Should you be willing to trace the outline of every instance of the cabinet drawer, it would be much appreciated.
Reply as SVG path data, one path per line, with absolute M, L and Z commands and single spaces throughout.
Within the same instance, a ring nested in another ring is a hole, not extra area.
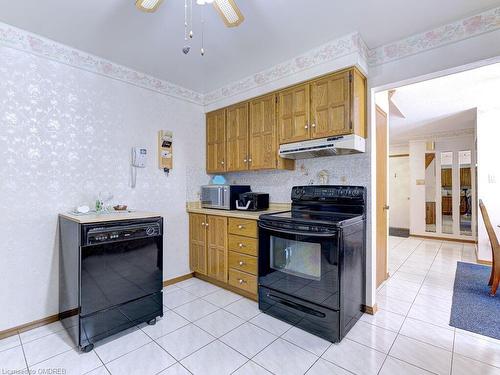
M 253 275 L 257 275 L 257 258 L 253 256 L 246 255 L 231 251 L 230 250 L 228 260 L 228 267 L 237 270 L 249 273 Z
M 229 233 L 244 236 L 257 238 L 257 221 L 253 220 L 233 218 L 229 218 Z
M 229 269 L 229 284 L 235 287 L 246 291 L 253 294 L 257 294 L 257 276 L 248 274 L 244 272 L 236 271 L 238 270 Z
M 257 239 L 253 238 L 246 237 L 234 235 L 229 235 L 228 244 L 228 250 L 248 255 L 257 256 L 258 254 L 258 243 Z

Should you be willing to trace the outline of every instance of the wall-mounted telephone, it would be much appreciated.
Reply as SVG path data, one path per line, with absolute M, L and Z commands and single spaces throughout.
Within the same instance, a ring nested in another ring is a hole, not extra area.
M 143 168 L 146 166 L 147 150 L 148 149 L 138 147 L 134 147 L 133 149 L 132 147 L 132 166 L 138 168 Z
M 173 167 L 173 150 L 172 146 L 173 140 L 173 133 L 170 131 L 160 130 L 158 133 L 158 147 L 159 167 L 168 175 L 170 171 Z
M 131 172 L 132 174 L 131 187 L 134 188 L 136 187 L 137 172 L 137 168 L 145 168 L 146 166 L 147 154 L 147 149 L 139 147 L 133 147 L 132 149 L 131 160 Z

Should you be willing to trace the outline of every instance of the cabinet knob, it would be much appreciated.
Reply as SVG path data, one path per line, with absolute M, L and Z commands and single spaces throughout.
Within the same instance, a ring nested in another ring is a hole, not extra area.
M 311 128 L 315 128 L 316 126 L 316 124 L 314 122 L 311 126 L 313 127 Z
M 251 157 L 250 159 L 249 157 L 248 162 L 250 162 L 251 164 L 252 160 Z
M 243 261 L 239 261 L 239 265 L 242 266 L 245 264 Z
M 224 165 L 224 161 L 219 162 L 222 164 L 220 165 Z
M 305 129 L 308 129 L 309 127 L 307 123 L 305 126 Z
M 246 228 L 242 225 L 238 225 L 238 229 L 243 229 Z
M 240 285 L 246 283 L 246 281 L 242 279 L 238 279 L 238 281 Z
M 244 163 L 247 163 L 247 159 L 244 159 Z
M 246 246 L 242 243 L 240 243 L 238 244 L 239 248 L 242 248 Z
M 202 221 L 201 226 L 205 226 L 205 223 L 203 222 Z
M 205 227 L 208 227 L 210 225 L 207 223 L 205 223 Z

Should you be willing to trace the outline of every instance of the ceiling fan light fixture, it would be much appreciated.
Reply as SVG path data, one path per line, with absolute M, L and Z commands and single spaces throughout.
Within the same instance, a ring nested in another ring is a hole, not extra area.
M 215 0 L 213 4 L 216 9 L 222 18 L 227 27 L 234 27 L 240 25 L 244 20 L 243 15 L 236 4 L 234 0 Z
M 161 4 L 163 0 L 136 0 L 136 7 L 142 11 L 150 13 L 155 12 Z

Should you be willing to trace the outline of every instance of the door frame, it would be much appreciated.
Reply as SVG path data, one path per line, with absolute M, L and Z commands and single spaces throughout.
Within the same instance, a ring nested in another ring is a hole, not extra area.
M 394 89 L 403 86 L 426 81 L 433 79 L 467 71 L 490 65 L 495 64 L 500 62 L 500 56 L 491 58 L 477 61 L 471 63 L 458 66 L 393 82 L 372 87 L 369 79 L 368 94 L 368 102 L 369 106 L 368 115 L 368 143 L 370 155 L 370 182 L 371 190 L 369 194 L 369 201 L 368 206 L 370 210 L 368 215 L 371 224 L 369 227 L 371 241 L 370 242 L 370 256 L 367 257 L 367 286 L 366 305 L 374 311 L 377 309 L 376 300 L 377 250 L 377 230 L 376 226 L 377 218 L 377 189 L 387 189 L 388 185 L 388 181 L 379 181 L 376 176 L 376 155 L 377 151 L 376 128 L 376 104 L 375 99 L 377 93 Z
M 376 288 L 380 287 L 388 278 L 388 231 L 389 227 L 388 208 L 389 210 L 388 201 L 388 174 L 389 154 L 388 150 L 389 146 L 389 138 L 388 134 L 389 126 L 389 114 L 376 104 L 375 107 L 376 116 L 375 121 L 376 125 L 375 136 L 378 149 L 380 151 L 382 146 L 384 147 L 383 151 L 375 153 L 376 165 L 376 170 L 374 174 L 377 176 L 377 181 L 385 179 L 386 182 L 385 189 L 382 185 L 376 192 L 376 199 L 374 205 L 376 209 L 376 217 L 377 237 L 375 241 L 376 247 Z M 384 233 L 384 238 L 380 238 L 379 233 Z M 383 123 L 378 120 L 380 114 Z M 383 267 L 383 270 L 378 268 Z

